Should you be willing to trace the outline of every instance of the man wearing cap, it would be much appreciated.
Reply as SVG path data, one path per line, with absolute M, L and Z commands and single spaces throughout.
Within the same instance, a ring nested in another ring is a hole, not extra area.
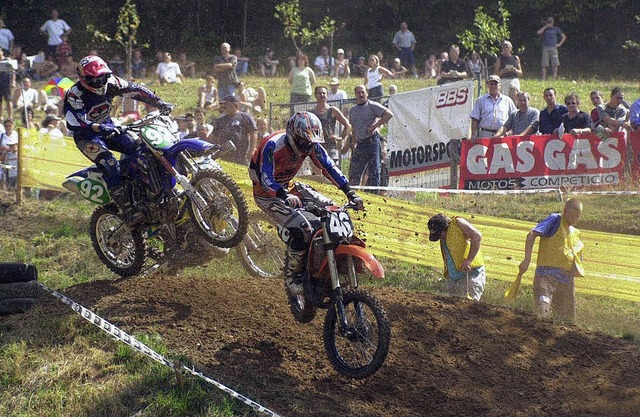
M 450 295 L 465 296 L 478 302 L 483 293 L 486 282 L 486 276 L 484 263 L 481 251 L 482 234 L 464 218 L 455 216 L 451 218 L 441 213 L 430 218 L 428 222 L 429 236 L 430 241 L 440 241 L 441 254 L 444 262 L 444 275 L 447 279 L 447 289 Z
M 509 97 L 500 93 L 500 85 L 501 81 L 500 77 L 494 74 L 489 77 L 486 83 L 489 92 L 477 99 L 470 115 L 471 121 L 471 139 L 491 137 L 496 136 L 497 131 L 503 126 L 511 113 L 517 110 L 515 105 Z
M 349 60 L 345 57 L 344 50 L 340 47 L 337 51 L 337 57 L 334 64 L 332 71 L 332 75 L 336 77 L 350 78 L 350 64 Z
M 513 47 L 510 41 L 504 39 L 501 49 L 501 54 L 499 54 L 494 67 L 494 73 L 501 77 L 501 93 L 511 97 L 515 97 L 510 93 L 514 89 L 516 93 L 520 91 L 520 86 L 519 77 L 523 75 L 519 58 L 517 55 L 513 55 Z
M 328 92 L 327 101 L 347 100 L 348 98 L 346 91 L 340 89 L 340 82 L 338 78 L 335 77 L 330 80 L 329 86 L 330 84 L 330 91 Z
M 213 68 L 215 76 L 218 81 L 218 95 L 223 98 L 235 94 L 236 89 L 238 82 L 236 71 L 235 71 L 238 61 L 237 57 L 230 53 L 230 45 L 226 42 L 221 44 L 220 49 L 220 55 L 215 57 Z
M 546 79 L 547 72 L 550 62 L 552 67 L 553 75 L 554 80 L 557 79 L 559 63 L 559 58 L 558 49 L 566 40 L 566 36 L 560 28 L 554 26 L 554 17 L 548 17 L 544 26 L 537 31 L 538 36 L 543 36 L 542 71 L 541 77 L 543 81 Z
M 408 30 L 408 26 L 406 22 L 401 22 L 399 31 L 394 36 L 392 43 L 399 50 L 398 57 L 400 59 L 402 64 L 409 66 L 411 72 L 416 79 L 418 77 L 416 68 L 414 51 L 417 43 L 416 39 L 413 33 Z
M 254 150 L 257 144 L 257 127 L 254 119 L 250 114 L 240 111 L 240 101 L 237 96 L 232 95 L 225 98 L 221 103 L 223 114 L 212 122 L 213 127 L 212 136 L 214 143 L 222 145 L 229 140 L 235 145 L 236 151 L 223 155 L 223 159 L 243 165 L 248 165 Z

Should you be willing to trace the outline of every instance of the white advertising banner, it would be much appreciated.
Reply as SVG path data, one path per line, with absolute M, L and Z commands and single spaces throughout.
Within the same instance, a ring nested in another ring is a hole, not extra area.
M 387 164 L 391 176 L 404 176 L 408 174 L 416 180 L 418 172 L 440 170 L 438 186 L 448 185 L 448 176 L 450 163 L 449 140 L 467 138 L 470 130 L 470 115 L 474 101 L 474 80 L 466 80 L 392 95 L 389 106 L 394 115 L 388 125 L 388 141 L 389 151 Z M 405 183 L 396 179 L 391 181 L 397 183 Z M 436 185 L 432 181 L 428 181 L 429 185 Z M 447 168 L 445 176 L 443 168 Z M 414 180 L 411 185 L 416 185 Z

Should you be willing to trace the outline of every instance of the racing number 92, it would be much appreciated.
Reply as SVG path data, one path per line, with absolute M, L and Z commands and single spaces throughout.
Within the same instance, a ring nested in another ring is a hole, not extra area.
M 90 180 L 82 180 L 78 185 L 79 190 L 81 195 L 85 198 L 97 204 L 104 204 L 107 196 L 106 192 L 104 185 Z

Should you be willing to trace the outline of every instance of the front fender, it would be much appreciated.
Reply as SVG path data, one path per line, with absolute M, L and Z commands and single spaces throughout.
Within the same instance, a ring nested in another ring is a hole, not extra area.
M 360 246 L 350 245 L 339 245 L 334 251 L 336 258 L 338 258 L 342 255 L 352 256 L 362 261 L 365 266 L 376 278 L 381 279 L 385 276 L 383 267 L 373 255 L 366 251 L 366 249 Z M 320 267 L 320 275 L 324 274 L 328 268 L 328 262 L 325 256 Z

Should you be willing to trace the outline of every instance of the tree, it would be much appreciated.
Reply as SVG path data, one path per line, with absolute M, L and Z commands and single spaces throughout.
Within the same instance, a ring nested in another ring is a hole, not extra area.
M 510 37 L 510 31 L 508 26 L 508 22 L 511 15 L 504 5 L 502 1 L 498 1 L 498 20 L 484 12 L 484 6 L 477 7 L 475 11 L 474 23 L 475 31 L 468 29 L 457 35 L 458 40 L 463 47 L 469 51 L 475 50 L 482 56 L 497 56 L 502 42 Z
M 335 31 L 336 25 L 335 20 L 326 15 L 316 29 L 312 29 L 310 23 L 303 24 L 300 11 L 299 0 L 287 0 L 275 6 L 275 18 L 283 24 L 285 37 L 289 38 L 293 41 L 296 51 L 300 51 L 300 46 L 307 46 L 330 35 Z
M 87 24 L 87 30 L 92 34 L 94 39 L 109 42 L 113 41 L 118 43 L 124 47 L 125 51 L 127 78 L 131 79 L 131 70 L 132 52 L 134 48 L 138 46 L 137 41 L 137 32 L 140 25 L 140 19 L 138 14 L 136 5 L 133 0 L 125 0 L 125 3 L 119 10 L 116 33 L 113 38 L 97 30 L 92 24 Z

